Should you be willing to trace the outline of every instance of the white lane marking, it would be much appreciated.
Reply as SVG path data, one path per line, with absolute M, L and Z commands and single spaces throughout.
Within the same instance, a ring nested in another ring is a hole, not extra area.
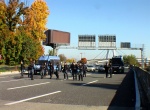
M 88 76 L 93 75 L 91 73 L 89 74 L 86 75 Z
M 30 85 L 17 87 L 11 88 L 6 89 L 9 90 L 10 90 L 22 88 L 35 86 L 42 85 L 50 83 L 51 82 L 44 82 L 46 83 L 42 83 Z
M 97 82 L 99 80 L 97 80 L 84 84 L 81 85 L 83 86 L 93 83 Z
M 17 80 L 13 80 L 5 81 L 1 81 L 1 83 L 4 82 L 9 82 L 16 81 L 25 80 L 23 79 L 19 79 Z
M 35 99 L 46 96 L 54 94 L 61 92 L 62 91 L 58 91 L 50 93 L 37 96 L 25 99 L 18 101 L 13 102 L 5 104 L 6 105 L 11 105 L 23 102 L 28 101 L 34 99 Z

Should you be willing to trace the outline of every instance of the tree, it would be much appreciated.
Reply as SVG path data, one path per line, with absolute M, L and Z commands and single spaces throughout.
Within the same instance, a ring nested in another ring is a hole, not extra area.
M 5 53 L 5 47 L 4 49 L 5 45 L 4 47 L 5 43 L 5 39 L 6 37 L 5 36 L 6 32 L 5 34 L 5 29 L 7 29 L 6 22 L 5 24 L 6 19 L 5 15 L 6 11 L 6 4 L 3 2 L 5 1 L 1 2 L 0 3 L 0 8 L 1 6 L 0 13 L 0 54 L 2 59 L 0 60 L 0 64 L 5 63 L 5 59 L 4 61 L 5 57 L 4 55 Z
M 48 51 L 48 54 L 52 56 L 55 55 L 53 53 L 53 49 L 52 49 Z
M 20 56 L 20 60 L 24 60 L 22 61 L 27 60 L 31 59 L 29 60 L 33 59 L 31 60 L 37 60 L 42 54 L 43 56 L 44 51 L 42 45 L 41 46 L 40 42 L 33 38 L 28 36 L 25 32 L 22 31 L 24 30 L 20 31 L 20 37 L 22 37 L 22 42 L 23 40 L 21 47 L 22 48 Z
M 80 62 L 84 64 L 88 63 L 87 62 L 87 59 L 85 58 L 81 58 L 81 61 Z
M 133 55 L 126 55 L 124 56 L 123 57 L 124 63 L 130 65 L 138 65 L 138 61 L 137 61 L 135 56 Z
M 8 0 L 10 1 L 6 4 L 4 1 L 0 3 L 1 10 L 0 11 L 0 54 L 6 63 L 7 64 L 14 64 L 18 63 L 22 60 L 26 60 L 31 59 L 35 60 L 39 58 L 39 56 L 43 55 L 44 51 L 42 45 L 41 46 L 41 41 L 46 37 L 44 33 L 45 29 L 46 31 L 46 26 L 47 18 L 49 14 L 48 6 L 45 4 L 47 3 L 42 0 L 37 0 L 30 6 L 32 7 L 26 7 L 23 2 L 21 2 L 18 0 Z M 0 63 L 2 62 L 1 60 Z
M 32 37 L 33 37 L 38 40 L 40 41 L 45 39 L 46 37 L 47 36 L 43 33 L 45 32 L 47 28 L 46 27 L 47 19 L 49 14 L 49 10 L 47 5 L 45 1 L 43 0 L 35 0 L 28 11 L 25 17 L 24 25 L 25 24 L 27 28 L 27 29 L 31 31 Z
M 75 62 L 77 61 L 73 58 L 69 59 L 67 59 L 66 62 L 69 63 Z
M 22 19 L 21 19 L 23 14 L 25 13 L 26 8 L 24 8 L 24 4 L 22 1 L 20 4 L 19 0 L 16 1 L 12 0 L 14 1 L 9 1 L 8 5 L 7 5 L 3 2 L 1 2 L 2 10 L 0 11 L 1 15 L 0 13 L 0 18 L 2 18 L 0 22 L 1 23 L 0 27 L 1 29 L 1 33 L 0 38 L 1 36 L 1 42 L 0 40 L 1 44 L 0 43 L 1 47 L 0 50 L 2 54 L 2 55 L 6 62 L 6 64 L 15 64 L 15 62 L 19 59 L 19 55 L 21 50 L 21 38 L 18 37 L 16 33 L 18 29 L 18 28 L 22 23 Z
M 61 63 L 62 62 L 66 62 L 66 58 L 67 59 L 64 54 L 61 54 L 57 56 L 61 57 L 60 58 Z

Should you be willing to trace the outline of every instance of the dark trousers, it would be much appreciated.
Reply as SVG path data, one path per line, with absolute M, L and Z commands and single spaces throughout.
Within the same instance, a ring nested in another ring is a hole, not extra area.
M 110 78 L 112 78 L 112 70 L 110 68 Z
M 23 69 L 21 69 L 21 77 L 23 77 Z
M 49 70 L 48 72 L 50 73 L 48 73 L 50 76 L 50 80 L 52 78 L 53 72 Z
M 104 72 L 106 73 L 106 79 L 108 76 L 108 70 Z
M 41 79 L 43 79 L 45 70 L 43 68 L 40 73 L 41 77 Z
M 59 79 L 59 72 L 57 71 L 53 73 L 56 75 L 56 79 Z
M 68 73 L 66 71 L 62 72 L 64 73 L 64 79 L 68 79 Z
M 77 80 L 77 73 L 75 71 L 72 73 L 73 79 L 73 80 Z
M 86 77 L 86 71 L 83 71 L 83 77 Z
M 80 78 L 82 82 L 83 80 L 83 73 L 81 73 L 83 72 L 79 73 L 79 80 L 80 82 Z
M 34 70 L 32 70 L 34 69 L 30 70 L 30 75 L 32 81 L 33 79 Z

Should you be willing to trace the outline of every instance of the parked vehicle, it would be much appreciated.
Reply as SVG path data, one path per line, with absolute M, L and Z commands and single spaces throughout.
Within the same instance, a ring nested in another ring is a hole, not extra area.
M 123 56 L 114 56 L 116 57 L 112 57 L 111 61 L 112 69 L 113 74 L 114 72 L 119 73 L 124 73 L 124 63 L 122 57 Z
M 104 65 L 99 65 L 98 72 L 101 72 L 105 71 Z
M 34 72 L 36 75 L 39 71 L 40 73 L 41 67 L 41 65 L 44 63 L 46 63 L 47 66 L 50 62 L 54 65 L 54 71 L 56 71 L 56 64 L 59 63 L 60 65 L 60 58 L 57 56 L 51 56 L 47 55 L 45 56 L 41 56 L 36 62 L 34 68 Z
M 96 68 L 94 65 L 87 65 L 87 71 L 89 72 L 90 71 L 95 72 Z
M 96 70 L 99 70 L 99 66 L 101 65 L 95 65 Z

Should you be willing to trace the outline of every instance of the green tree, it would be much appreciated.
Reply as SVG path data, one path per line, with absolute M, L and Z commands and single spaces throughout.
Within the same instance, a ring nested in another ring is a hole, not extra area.
M 64 54 L 61 54 L 57 56 L 61 57 L 60 58 L 61 63 L 62 62 L 66 62 L 66 58 L 67 59 Z
M 53 56 L 53 49 L 50 49 L 48 52 L 49 55 Z
M 24 4 L 22 1 L 20 4 L 19 0 L 15 1 L 14 0 L 10 0 L 7 4 L 3 2 L 0 2 L 1 7 L 2 7 L 0 11 L 0 34 L 0 55 L 1 53 L 4 60 L 5 60 L 6 64 L 15 64 L 19 58 L 19 56 L 21 49 L 21 39 L 16 33 L 18 30 L 18 28 L 21 24 L 22 26 L 22 15 L 26 13 L 25 12 L 26 8 L 24 8 Z
M 66 62 L 69 63 L 75 62 L 77 61 L 73 58 L 69 59 L 67 59 Z
M 46 20 L 48 16 L 49 13 L 48 8 L 45 2 L 41 0 L 37 0 L 30 6 L 32 7 L 25 7 L 24 3 L 19 1 L 20 0 L 8 0 L 10 1 L 6 4 L 5 2 L 0 2 L 0 8 L 1 6 L 0 13 L 0 53 L 6 64 L 14 64 L 18 63 L 22 60 L 28 60 L 30 59 L 35 60 L 39 58 L 39 56 L 43 55 L 44 51 L 42 46 L 41 43 L 41 39 L 42 41 L 45 37 L 44 30 L 45 32 L 46 26 Z M 1 63 L 2 59 L 0 62 Z
M 135 55 L 127 55 L 123 56 L 124 63 L 130 65 L 139 65 L 137 60 L 136 59 Z
M 6 31 L 4 31 L 8 29 L 7 28 L 5 21 L 6 21 L 5 12 L 6 14 L 6 4 L 4 2 L 0 2 L 0 8 L 1 6 L 0 11 L 0 54 L 2 58 L 0 61 L 0 64 L 5 63 L 5 55 L 4 57 L 5 51 L 5 42 L 6 36 L 5 38 Z

